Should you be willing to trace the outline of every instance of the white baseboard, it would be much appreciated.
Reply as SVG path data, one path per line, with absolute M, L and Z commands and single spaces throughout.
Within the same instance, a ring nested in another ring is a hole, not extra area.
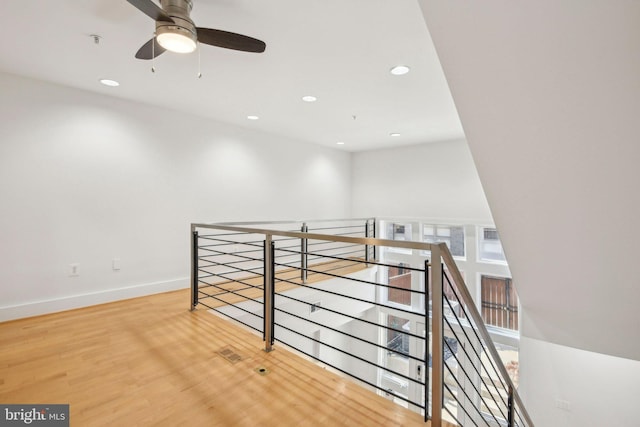
M 189 278 L 181 278 L 167 281 L 148 283 L 126 287 L 105 290 L 92 293 L 82 294 L 47 300 L 33 301 L 11 306 L 0 306 L 0 322 L 58 312 L 121 300 L 176 290 L 188 288 L 189 284 Z M 188 307 L 188 301 L 185 300 L 185 307 Z

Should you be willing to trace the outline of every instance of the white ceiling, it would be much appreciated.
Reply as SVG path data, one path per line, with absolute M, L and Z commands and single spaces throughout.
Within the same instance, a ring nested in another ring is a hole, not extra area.
M 203 45 L 200 52 L 202 79 L 197 79 L 199 54 L 182 55 L 167 52 L 155 60 L 155 73 L 151 72 L 152 61 L 135 60 L 134 54 L 143 43 L 150 39 L 154 30 L 153 21 L 124 0 L 31 0 L 2 2 L 3 24 L 0 28 L 0 70 L 104 94 L 187 112 L 262 131 L 350 151 L 358 151 L 392 146 L 463 138 L 462 128 L 417 1 L 409 0 L 195 0 L 191 16 L 197 26 L 242 33 L 265 41 L 268 49 L 262 54 L 240 52 Z M 403 76 L 392 76 L 388 70 L 398 64 L 408 65 L 412 72 Z M 108 88 L 98 83 L 99 78 L 112 78 L 122 83 L 118 88 Z M 305 104 L 300 98 L 305 95 L 316 95 L 318 102 Z M 247 115 L 259 115 L 260 121 L 247 121 Z M 101 35 L 100 43 L 96 45 L 90 34 Z M 391 132 L 401 133 L 400 137 L 390 137 Z

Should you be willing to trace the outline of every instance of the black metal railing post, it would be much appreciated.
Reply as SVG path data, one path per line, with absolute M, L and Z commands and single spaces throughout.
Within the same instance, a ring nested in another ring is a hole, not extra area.
M 271 259 L 272 265 L 271 272 L 272 270 L 271 279 L 271 326 L 270 324 L 271 332 L 271 338 L 270 345 L 273 346 L 275 338 L 275 244 L 273 241 L 271 244 Z
M 432 244 L 431 249 L 432 314 L 432 359 L 432 427 L 441 427 L 444 402 L 443 398 L 444 392 L 444 371 L 443 348 L 443 273 L 441 244 Z
M 365 244 L 365 262 L 369 263 L 370 257 L 369 253 L 370 251 L 370 246 L 367 244 Z M 365 222 L 364 237 L 366 238 L 370 237 L 369 232 L 369 221 L 368 218 Z
M 191 237 L 191 289 L 190 302 L 191 300 L 190 309 L 191 311 L 195 310 L 198 303 L 198 260 L 198 233 L 196 230 L 192 230 Z
M 425 410 L 424 417 L 424 421 L 427 422 L 429 418 L 429 381 L 430 377 L 429 372 L 429 357 L 430 355 L 429 346 L 430 326 L 429 321 L 429 300 L 430 296 L 429 287 L 429 260 L 424 260 L 424 271 L 425 283 L 424 294 L 425 316 L 425 332 L 424 355 L 424 371 L 425 375 L 424 382 L 424 406 Z
M 274 253 L 273 248 L 272 235 L 266 234 L 264 242 L 264 255 L 263 266 L 264 270 L 263 295 L 263 338 L 265 342 L 265 351 L 268 352 L 272 351 L 273 342 L 274 322 L 274 261 L 273 257 Z
M 376 227 L 376 219 L 371 217 L 372 223 L 373 232 L 371 237 L 376 238 L 378 237 Z M 378 249 L 377 246 L 374 246 L 373 249 L 373 257 L 374 259 L 378 259 L 377 254 Z
M 513 427 L 514 425 L 515 419 L 514 414 L 515 416 L 514 397 L 513 388 L 509 385 L 508 392 L 508 415 L 507 413 L 508 418 L 507 423 L 508 421 L 508 427 Z
M 267 258 L 267 244 L 266 239 L 263 243 L 262 259 L 263 261 L 263 314 L 262 319 L 263 323 L 262 332 L 262 338 L 265 343 L 266 341 L 267 321 L 267 317 L 266 312 L 267 314 L 266 292 L 267 286 L 266 287 L 267 269 L 267 264 L 266 266 Z
M 301 242 L 301 279 L 302 283 L 306 283 L 308 271 L 307 272 L 308 264 L 308 239 L 302 237 Z M 308 227 L 306 223 L 303 223 L 301 230 L 302 233 L 308 233 Z

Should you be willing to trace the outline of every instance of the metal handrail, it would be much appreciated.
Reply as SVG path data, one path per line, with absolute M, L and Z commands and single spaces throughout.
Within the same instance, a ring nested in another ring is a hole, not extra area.
M 372 218 L 366 218 L 352 218 L 330 219 L 321 219 L 289 220 L 267 221 L 249 221 L 239 222 L 235 221 L 231 222 L 219 222 L 207 224 L 208 225 L 217 226 L 222 225 L 235 225 L 239 226 L 260 225 L 294 224 L 299 225 L 306 223 L 327 223 L 336 222 L 359 221 L 366 221 L 374 219 Z M 207 227 L 201 223 L 197 226 Z
M 231 231 L 250 234 L 260 234 L 266 236 L 265 248 L 270 248 L 275 236 L 301 239 L 301 241 L 318 240 L 348 243 L 375 247 L 379 246 L 411 249 L 431 252 L 431 259 L 433 294 L 433 301 L 443 301 L 442 265 L 445 265 L 460 294 L 462 301 L 468 309 L 478 331 L 484 341 L 490 356 L 496 363 L 500 375 L 507 384 L 510 402 L 514 402 L 518 407 L 520 415 L 526 420 L 528 426 L 534 425 L 507 371 L 502 362 L 489 333 L 446 243 L 430 243 L 384 239 L 373 237 L 357 237 L 300 231 L 280 230 L 255 226 L 294 224 L 299 230 L 304 225 L 314 222 L 366 221 L 366 228 L 372 218 L 290 221 L 262 221 L 211 223 L 191 223 L 192 239 L 192 274 L 197 275 L 197 228 Z M 442 304 L 432 304 L 432 319 L 432 363 L 433 371 L 432 392 L 433 396 L 432 415 L 432 424 L 436 427 L 441 426 L 443 399 L 442 393 L 443 375 L 443 317 Z M 269 304 L 273 305 L 273 271 L 264 268 L 266 290 L 265 307 Z M 267 351 L 270 351 L 273 343 L 273 331 L 267 327 L 266 317 L 273 318 L 273 312 L 265 311 L 265 325 L 264 329 Z M 193 309 L 197 303 L 197 296 L 192 288 L 191 300 Z M 265 260 L 273 257 L 270 250 L 265 250 Z M 512 417 L 513 406 L 510 404 L 509 413 L 510 422 Z
M 366 245 L 371 245 L 393 247 L 429 251 L 442 244 L 440 243 L 427 243 L 408 241 L 401 241 L 368 237 L 365 238 L 316 233 L 305 233 L 297 231 L 288 231 L 260 228 L 241 227 L 231 225 L 195 223 L 191 225 L 192 231 L 198 228 L 204 228 L 243 232 L 253 234 L 259 234 L 290 237 L 312 240 L 324 240 Z
M 487 344 L 486 346 L 492 358 L 496 361 L 501 361 L 500 357 L 493 343 L 493 341 L 476 306 L 457 266 L 450 252 L 445 244 L 441 243 L 444 247 L 441 254 L 444 262 L 464 302 L 472 317 L 481 336 Z M 506 382 L 513 397 L 519 408 L 522 415 L 526 420 L 529 425 L 533 426 L 531 419 L 503 363 L 496 363 L 497 367 L 501 375 Z

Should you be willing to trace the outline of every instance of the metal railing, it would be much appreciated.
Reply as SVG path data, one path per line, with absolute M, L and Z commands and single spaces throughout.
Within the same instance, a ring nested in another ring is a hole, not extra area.
M 444 419 L 462 426 L 534 426 L 529 417 L 446 245 L 381 239 L 375 237 L 376 220 L 366 218 L 353 220 L 253 223 L 192 224 L 192 263 L 191 310 L 201 305 L 263 334 L 266 351 L 272 351 L 275 342 L 281 343 L 340 372 L 355 378 L 360 384 L 424 414 L 437 427 Z M 405 248 L 424 255 L 416 265 L 402 264 L 402 271 L 411 276 L 401 284 L 396 284 L 388 273 L 395 265 L 378 261 L 377 256 L 383 248 Z

